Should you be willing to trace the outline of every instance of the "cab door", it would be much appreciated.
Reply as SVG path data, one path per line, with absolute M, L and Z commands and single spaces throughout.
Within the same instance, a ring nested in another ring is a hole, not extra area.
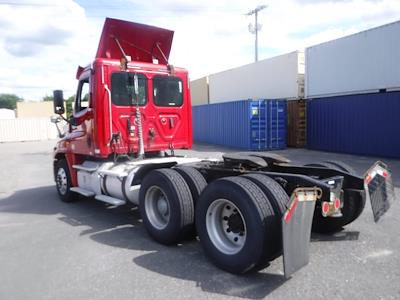
M 93 151 L 94 147 L 93 142 L 93 115 L 92 94 L 90 86 L 90 79 L 89 74 L 80 77 L 73 109 L 73 114 L 71 120 L 71 128 L 69 137 L 70 141 L 70 146 L 75 154 L 93 155 Z

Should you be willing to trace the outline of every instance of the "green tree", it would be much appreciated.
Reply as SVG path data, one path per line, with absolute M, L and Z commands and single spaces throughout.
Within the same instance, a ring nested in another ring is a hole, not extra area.
M 71 115 L 72 115 L 74 102 L 75 100 L 75 95 L 73 95 L 67 99 L 65 105 L 66 103 L 66 115 L 68 119 Z
M 49 101 L 53 101 L 54 97 L 52 96 L 46 95 L 41 99 L 46 102 Z
M 23 99 L 14 94 L 8 94 L 2 93 L 4 94 L 0 94 L 0 108 L 15 109 L 16 109 L 16 103 L 20 101 L 23 101 Z

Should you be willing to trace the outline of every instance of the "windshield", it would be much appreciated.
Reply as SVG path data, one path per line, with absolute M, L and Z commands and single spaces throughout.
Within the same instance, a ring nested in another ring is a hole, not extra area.
M 116 105 L 123 106 L 136 105 L 137 101 L 137 97 L 134 91 L 134 73 L 117 72 L 112 74 L 111 79 L 111 91 L 112 103 Z M 138 94 L 139 105 L 145 105 L 147 102 L 147 82 L 146 77 L 142 74 L 137 74 L 138 77 L 139 95 Z
M 168 76 L 155 76 L 153 79 L 153 88 L 154 104 L 157 106 L 181 106 L 183 103 L 183 87 L 182 80 L 176 77 Z

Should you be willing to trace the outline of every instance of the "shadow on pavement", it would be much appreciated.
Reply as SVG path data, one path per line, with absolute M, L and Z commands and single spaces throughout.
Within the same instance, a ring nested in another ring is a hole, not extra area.
M 358 231 L 340 231 L 342 232 L 337 232 L 333 234 L 329 235 L 320 234 L 316 233 L 312 233 L 311 238 L 311 242 L 322 242 L 343 241 L 351 241 L 358 240 L 360 232 Z
M 64 203 L 59 200 L 54 185 L 17 191 L 8 197 L 0 199 L 0 213 L 11 213 L 49 215 L 57 215 L 58 220 L 75 227 L 84 226 L 84 230 L 80 232 L 80 236 L 87 235 L 93 240 L 99 243 L 126 249 L 152 252 L 133 257 L 133 262 L 137 265 L 153 272 L 179 279 L 194 281 L 199 288 L 206 292 L 253 299 L 260 299 L 266 296 L 286 282 L 284 275 L 261 272 L 239 276 L 233 275 L 220 270 L 210 263 L 204 255 L 200 245 L 197 241 L 184 241 L 179 245 L 167 247 L 154 242 L 147 234 L 141 223 L 140 214 L 136 208 L 128 206 L 112 208 L 100 202 L 90 199 L 82 199 L 73 203 Z

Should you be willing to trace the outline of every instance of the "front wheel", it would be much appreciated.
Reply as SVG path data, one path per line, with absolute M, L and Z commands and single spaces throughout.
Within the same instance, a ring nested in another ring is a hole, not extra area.
M 56 187 L 58 194 L 60 198 L 63 202 L 71 202 L 76 200 L 78 196 L 72 191 L 70 190 L 71 186 L 71 178 L 68 166 L 66 160 L 62 159 L 57 162 L 55 166 L 55 171 L 54 169 L 55 175 Z

